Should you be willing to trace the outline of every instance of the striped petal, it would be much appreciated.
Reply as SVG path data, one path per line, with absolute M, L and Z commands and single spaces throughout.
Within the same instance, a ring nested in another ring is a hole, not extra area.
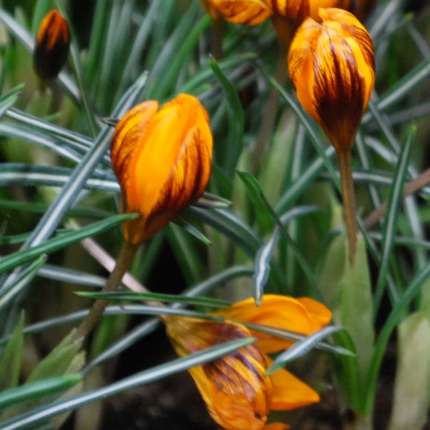
M 174 218 L 184 207 L 195 202 L 202 194 L 209 180 L 211 170 L 212 148 L 213 142 L 207 114 L 200 102 L 193 96 L 181 94 L 158 110 L 158 104 L 153 101 L 144 102 L 133 109 L 118 123 L 113 139 L 111 155 L 113 167 L 121 185 L 123 202 L 123 212 L 141 214 L 140 218 L 124 224 L 124 238 L 132 243 L 137 244 L 147 240 Z
M 223 17 L 230 22 L 238 24 L 255 25 L 260 23 L 270 16 L 272 13 L 271 8 L 262 0 L 205 0 L 205 2 L 211 5 L 220 12 Z
M 298 29 L 291 45 L 288 57 L 289 72 L 299 100 L 305 109 L 320 125 L 336 149 L 349 150 L 353 143 L 355 135 L 363 113 L 367 106 L 374 84 L 374 70 L 373 45 L 370 36 L 358 20 L 351 13 L 336 8 L 318 9 L 323 22 L 319 24 L 310 18 L 306 19 Z
M 266 364 L 266 359 L 257 346 L 253 344 L 240 349 L 236 352 L 223 357 L 205 365 L 193 367 L 190 372 L 213 419 L 226 430 L 259 430 L 263 428 L 269 412 L 272 392 L 270 378 L 265 376 Z M 221 343 L 251 336 L 248 330 L 241 325 L 227 322 L 221 323 L 178 317 L 167 317 L 165 320 L 167 332 L 178 355 L 183 356 Z

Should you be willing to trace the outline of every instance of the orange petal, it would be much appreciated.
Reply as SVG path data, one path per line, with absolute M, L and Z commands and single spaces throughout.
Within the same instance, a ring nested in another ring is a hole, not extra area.
M 322 27 L 312 19 L 307 18 L 296 32 L 288 54 L 288 66 L 290 77 L 297 94 L 298 99 L 303 107 L 309 114 L 312 118 L 318 122 L 318 114 L 315 108 L 314 101 L 314 61 L 313 54 L 315 42 L 319 36 Z
M 143 133 L 130 166 L 131 186 L 128 195 L 128 203 L 131 209 L 135 208 L 147 219 L 143 241 L 150 237 L 167 224 L 184 207 L 195 202 L 202 194 L 210 177 L 212 152 L 212 137 L 206 112 L 200 102 L 193 96 L 182 94 L 163 106 L 157 114 L 151 120 Z
M 311 299 L 303 299 L 299 300 L 286 296 L 265 294 L 259 307 L 257 306 L 252 298 L 237 303 L 228 308 L 215 313 L 215 315 L 219 315 L 233 320 L 253 323 L 295 332 L 306 335 L 315 332 L 330 321 L 331 317 L 331 312 L 323 305 L 318 303 Z M 255 331 L 251 331 L 253 336 L 258 338 L 258 347 L 265 353 L 276 352 L 291 346 L 292 342 L 288 340 L 272 336 Z
M 58 11 L 54 9 L 45 16 L 39 28 L 36 40 L 36 44 L 34 54 L 34 67 L 36 72 L 41 78 L 46 80 L 55 78 L 58 74 L 65 63 L 67 59 L 70 43 L 70 32 L 67 22 L 64 18 Z
M 135 245 L 148 239 L 174 218 L 181 209 L 197 200 L 203 192 L 209 180 L 211 170 L 212 148 L 213 143 L 207 113 L 196 97 L 189 95 L 181 94 L 157 111 L 158 104 L 154 101 L 145 102 L 132 109 L 118 124 L 114 135 L 111 155 L 113 166 L 121 185 L 123 201 L 123 213 L 140 213 L 141 218 L 124 223 L 124 238 Z
M 286 424 L 280 423 L 272 423 L 264 426 L 263 430 L 285 430 L 289 428 L 290 428 L 290 426 Z
M 272 390 L 270 379 L 265 376 L 266 364 L 266 359 L 255 345 L 249 345 L 231 354 L 225 356 L 205 365 L 192 368 L 190 372 L 204 400 L 213 419 L 225 429 L 230 430 L 241 430 L 245 429 L 258 430 L 262 429 L 267 418 Z M 231 340 L 250 337 L 249 331 L 244 327 L 238 324 L 228 323 L 222 323 L 178 317 L 167 317 L 165 320 L 167 332 L 178 355 L 182 356 Z
M 207 2 L 217 9 L 225 19 L 233 23 L 239 24 L 254 25 L 259 24 L 271 15 L 272 11 L 268 5 L 263 0 L 207 0 Z
M 316 392 L 306 384 L 283 368 L 282 368 L 270 376 L 272 384 L 272 394 L 271 409 L 276 410 L 289 410 L 308 405 L 314 403 L 319 402 L 320 398 L 318 393 Z M 272 361 L 267 359 L 269 367 Z
M 314 19 L 319 21 L 320 17 L 319 16 L 319 8 L 336 8 L 340 10 L 339 8 L 345 9 L 349 8 L 350 0 L 310 0 L 309 3 L 310 5 L 309 16 Z
M 337 8 L 329 8 L 327 9 L 320 9 L 319 13 L 326 25 L 330 25 L 330 22 L 339 22 L 342 30 L 342 35 L 347 41 L 354 53 L 354 56 L 357 62 L 358 69 L 363 76 L 367 87 L 365 106 L 366 107 L 371 95 L 374 84 L 374 51 L 372 39 L 364 26 L 350 13 Z
M 118 123 L 116 126 L 112 141 L 111 150 L 111 156 L 112 166 L 122 189 L 127 194 L 128 189 L 131 187 L 129 174 L 130 166 L 133 154 L 137 147 L 137 143 L 149 120 L 155 115 L 158 110 L 158 101 L 149 100 L 141 103 L 132 108 Z
M 305 308 L 307 312 L 308 312 L 321 328 L 329 324 L 332 318 L 332 313 L 326 306 L 315 300 L 307 297 L 303 297 L 297 299 Z
M 310 17 L 315 20 L 319 20 L 318 9 L 320 8 L 337 7 L 348 8 L 350 1 L 348 0 L 269 0 L 274 13 L 277 13 L 283 16 L 291 18 L 300 22 L 306 18 Z
M 158 102 L 150 100 L 139 104 L 134 107 L 118 122 L 113 136 L 111 148 L 111 159 L 113 168 L 121 188 L 122 212 L 129 213 L 138 212 L 138 208 L 129 204 L 129 196 L 133 178 L 130 177 L 130 166 L 137 147 L 137 143 L 151 118 L 152 119 L 158 110 Z M 145 219 L 141 217 L 123 224 L 123 233 L 126 240 L 132 243 L 139 243 L 145 226 Z

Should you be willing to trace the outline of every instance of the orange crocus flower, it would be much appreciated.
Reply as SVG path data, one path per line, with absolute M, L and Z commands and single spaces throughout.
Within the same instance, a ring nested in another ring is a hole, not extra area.
M 303 107 L 321 127 L 336 150 L 338 157 L 350 253 L 349 258 L 353 263 L 356 251 L 357 229 L 355 214 L 355 198 L 352 177 L 351 149 L 363 114 L 366 108 L 374 86 L 374 55 L 372 39 L 367 31 L 355 16 L 348 12 L 337 8 L 319 9 L 322 24 L 318 23 L 308 17 L 299 27 L 291 44 L 288 56 L 289 73 L 299 100 Z
M 228 21 L 238 24 L 255 25 L 260 23 L 272 15 L 278 15 L 300 21 L 309 16 L 318 19 L 318 7 L 331 7 L 335 6 L 342 7 L 348 7 L 350 0 L 200 0 L 205 9 L 210 11 L 209 7 L 216 10 Z
M 33 57 L 35 70 L 41 79 L 46 80 L 54 79 L 59 74 L 67 59 L 70 43 L 70 33 L 68 25 L 65 19 L 58 11 L 54 9 L 49 12 L 44 18 L 39 28 L 36 40 L 36 44 Z
M 163 317 L 167 332 L 178 355 L 184 356 L 215 345 L 224 342 L 246 337 L 257 337 L 257 342 L 210 363 L 189 370 L 214 420 L 226 430 L 279 430 L 288 428 L 285 424 L 277 423 L 265 425 L 270 410 L 290 410 L 319 401 L 319 395 L 311 388 L 283 368 L 267 377 L 265 371 L 272 362 L 266 354 L 282 350 L 291 345 L 291 341 L 271 336 L 250 330 L 240 323 L 255 323 L 305 334 L 309 334 L 328 324 L 331 319 L 331 313 L 326 307 L 311 299 L 294 299 L 289 297 L 274 295 L 265 295 L 260 306 L 256 306 L 253 299 L 247 299 L 228 308 L 211 314 L 225 318 L 224 322 L 218 322 L 174 316 Z
M 362 116 L 367 106 L 374 84 L 374 61 L 373 44 L 370 36 L 362 24 L 349 12 L 335 8 L 318 10 L 323 23 L 319 24 L 309 17 L 304 21 L 297 31 L 291 45 L 288 57 L 289 72 L 299 100 L 304 108 L 322 128 L 336 149 L 342 146 L 351 147 Z
M 204 191 L 210 177 L 213 141 L 207 112 L 196 97 L 185 94 L 181 94 L 160 108 L 155 100 L 146 101 L 134 107 L 117 124 L 113 138 L 111 150 L 112 165 L 121 187 L 122 213 L 139 213 L 141 217 L 124 223 L 123 230 L 125 240 L 133 245 L 137 245 L 147 240 L 174 218 L 183 208 L 197 201 Z

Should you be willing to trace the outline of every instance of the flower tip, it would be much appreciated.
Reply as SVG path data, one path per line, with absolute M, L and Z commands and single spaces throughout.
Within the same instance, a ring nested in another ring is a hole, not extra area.
M 43 19 L 38 31 L 37 35 L 35 48 L 33 56 L 34 69 L 38 76 L 43 80 L 51 80 L 57 77 L 67 59 L 70 43 L 70 31 L 66 20 L 56 9 L 52 9 Z

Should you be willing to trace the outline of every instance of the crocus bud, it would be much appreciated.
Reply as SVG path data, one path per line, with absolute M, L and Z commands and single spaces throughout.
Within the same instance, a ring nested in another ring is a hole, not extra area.
M 181 94 L 158 110 L 157 101 L 146 101 L 134 107 L 118 122 L 113 138 L 111 150 L 112 165 L 121 187 L 122 205 L 122 213 L 139 213 L 140 217 L 123 224 L 124 239 L 135 245 L 144 242 L 166 225 L 185 207 L 197 201 L 204 191 L 210 177 L 213 141 L 207 112 L 197 98 L 191 95 Z
M 68 25 L 65 19 L 58 11 L 54 9 L 47 14 L 40 25 L 37 36 L 33 59 L 34 59 L 34 67 L 36 72 L 42 80 L 50 80 L 56 78 L 64 65 L 67 59 L 70 43 L 70 33 Z
M 349 12 L 335 8 L 318 9 L 322 21 L 321 25 L 309 17 L 304 21 L 297 31 L 291 45 L 288 57 L 289 74 L 297 93 L 298 98 L 303 107 L 322 128 L 337 151 L 350 149 L 362 116 L 367 106 L 374 84 L 374 55 L 372 39 L 361 23 Z

